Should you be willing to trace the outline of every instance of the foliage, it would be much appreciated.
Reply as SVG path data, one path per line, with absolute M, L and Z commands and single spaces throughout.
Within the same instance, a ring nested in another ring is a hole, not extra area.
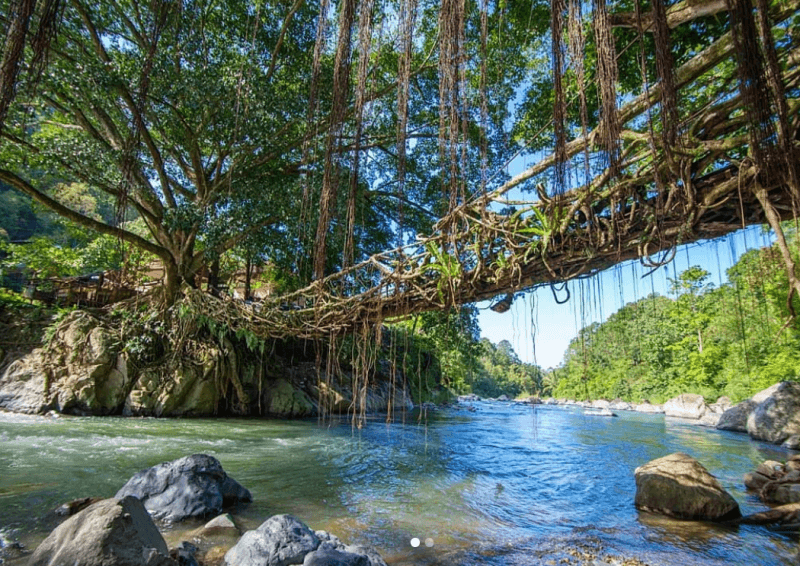
M 554 387 L 554 396 L 583 399 L 620 398 L 636 402 L 647 399 L 653 402 L 661 402 L 682 393 L 699 393 L 712 400 L 725 394 L 737 402 L 778 381 L 796 379 L 800 374 L 800 323 L 789 318 L 787 303 L 788 281 L 779 251 L 773 246 L 748 251 L 728 271 L 729 282 L 717 288 L 705 284 L 708 273 L 696 266 L 691 267 L 672 280 L 673 299 L 654 295 L 626 305 L 601 324 L 596 323 L 584 328 L 570 344 L 563 363 L 548 376 Z M 795 237 L 793 245 L 796 255 L 800 256 Z
M 485 338 L 479 339 L 476 308 L 469 306 L 456 311 L 423 313 L 412 320 L 396 324 L 391 327 L 392 336 L 390 342 L 395 345 L 396 363 L 407 377 L 416 399 L 428 400 L 440 386 L 456 394 L 475 393 L 483 397 L 498 397 L 505 394 L 510 398 L 532 395 L 540 395 L 544 392 L 543 373 L 538 366 L 521 362 L 508 340 L 495 345 Z

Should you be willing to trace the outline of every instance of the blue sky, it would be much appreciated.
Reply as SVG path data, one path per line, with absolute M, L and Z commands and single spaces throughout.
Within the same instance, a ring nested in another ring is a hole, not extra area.
M 712 274 L 708 281 L 718 287 L 728 281 L 725 272 L 746 250 L 768 246 L 772 239 L 757 225 L 716 240 L 697 243 L 679 247 L 673 262 L 644 277 L 649 270 L 636 261 L 625 262 L 596 275 L 592 278 L 568 283 L 571 297 L 565 304 L 557 304 L 549 286 L 541 287 L 517 298 L 509 311 L 503 314 L 495 313 L 488 308 L 491 302 L 478 303 L 481 335 L 496 343 L 507 339 L 523 361 L 535 363 L 546 369 L 557 366 L 561 361 L 570 340 L 576 336 L 579 329 L 595 321 L 603 321 L 625 304 L 646 296 L 652 292 L 668 295 L 669 280 L 691 265 L 698 265 Z M 558 294 L 559 300 L 563 300 L 565 295 L 563 291 Z

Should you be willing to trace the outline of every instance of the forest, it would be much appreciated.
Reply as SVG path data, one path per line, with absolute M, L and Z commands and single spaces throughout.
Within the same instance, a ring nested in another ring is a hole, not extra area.
M 712 400 L 725 395 L 738 402 L 777 382 L 797 379 L 800 368 L 800 328 L 794 314 L 800 303 L 789 295 L 786 272 L 781 269 L 780 253 L 776 245 L 747 251 L 727 272 L 727 282 L 718 287 L 709 281 L 709 273 L 700 266 L 693 266 L 670 279 L 670 296 L 654 294 L 624 306 L 601 323 L 595 323 L 582 329 L 572 341 L 561 365 L 545 377 L 553 396 L 582 399 L 619 398 L 634 402 L 649 401 L 659 403 L 683 393 L 698 393 Z M 796 227 L 788 227 L 793 247 L 797 251 Z

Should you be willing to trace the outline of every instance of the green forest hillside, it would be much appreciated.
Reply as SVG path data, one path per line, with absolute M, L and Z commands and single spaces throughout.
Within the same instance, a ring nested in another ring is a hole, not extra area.
M 800 370 L 800 325 L 794 315 L 799 305 L 797 296 L 790 299 L 786 271 L 778 249 L 774 246 L 747 251 L 727 272 L 729 282 L 718 288 L 708 282 L 709 273 L 695 265 L 672 279 L 670 297 L 653 295 L 626 305 L 603 322 L 586 326 L 570 344 L 562 364 L 546 377 L 554 396 L 582 399 L 619 398 L 636 402 L 645 399 L 658 403 L 681 393 L 698 393 L 712 399 L 725 394 L 737 402 L 778 381 L 796 378 Z M 796 251 L 798 240 L 794 233 L 790 246 Z

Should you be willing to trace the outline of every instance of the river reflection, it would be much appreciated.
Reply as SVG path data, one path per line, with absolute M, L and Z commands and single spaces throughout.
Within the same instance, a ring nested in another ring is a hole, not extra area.
M 319 426 L 315 421 L 213 420 L 171 420 L 104 418 L 45 418 L 0 414 L 0 533 L 33 546 L 57 523 L 50 510 L 66 500 L 86 496 L 111 497 L 135 471 L 198 451 L 216 456 L 229 474 L 251 490 L 255 501 L 238 515 L 245 528 L 254 528 L 274 513 L 292 513 L 316 529 L 330 530 L 349 542 L 374 544 L 392 565 L 595 564 L 645 563 L 655 565 L 797 564 L 797 539 L 761 528 L 724 529 L 718 526 L 674 521 L 639 513 L 633 507 L 635 467 L 675 451 L 689 452 L 708 468 L 738 500 L 745 514 L 761 509 L 760 504 L 744 492 L 742 476 L 766 458 L 786 459 L 783 449 L 750 441 L 746 436 L 703 429 L 659 416 L 620 412 L 620 418 L 591 417 L 576 409 L 479 402 L 470 410 L 458 408 L 428 414 L 420 423 L 411 414 L 406 423 L 386 424 L 377 418 L 358 431 L 345 422 Z M 167 533 L 168 542 L 177 544 L 196 524 L 185 524 Z M 412 548 L 413 537 L 423 542 Z

